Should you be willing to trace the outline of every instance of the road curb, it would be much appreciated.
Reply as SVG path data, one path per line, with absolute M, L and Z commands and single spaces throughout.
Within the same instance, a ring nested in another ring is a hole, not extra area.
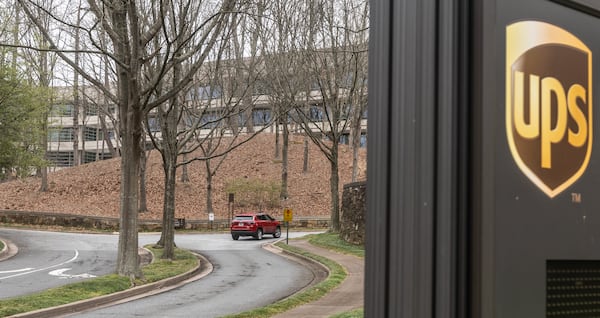
M 3 261 L 8 259 L 14 256 L 18 253 L 18 247 L 10 241 L 6 239 L 0 238 L 0 241 L 2 241 L 4 245 L 3 249 L 0 252 L 0 261 Z
M 205 256 L 193 252 L 200 261 L 197 267 L 183 274 L 153 283 L 131 288 L 123 291 L 67 304 L 14 315 L 10 317 L 25 317 L 29 318 L 46 317 L 58 317 L 101 308 L 127 302 L 168 291 L 204 277 L 213 271 L 213 266 Z
M 330 271 L 328 267 L 321 263 L 309 257 L 286 250 L 274 245 L 277 243 L 284 240 L 281 239 L 274 242 L 261 245 L 264 249 L 272 253 L 280 255 L 298 263 L 308 268 L 312 272 L 314 277 L 312 281 L 304 287 L 296 292 L 285 298 L 287 298 L 303 292 L 309 288 L 325 280 L 330 275 Z

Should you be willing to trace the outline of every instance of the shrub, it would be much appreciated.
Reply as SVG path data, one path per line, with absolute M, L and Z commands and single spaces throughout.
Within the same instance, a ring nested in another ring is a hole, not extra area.
M 279 197 L 281 189 L 281 185 L 278 182 L 244 178 L 232 180 L 226 183 L 225 188 L 227 193 L 235 193 L 235 205 L 242 207 L 254 207 L 259 209 L 280 207 L 280 202 Z

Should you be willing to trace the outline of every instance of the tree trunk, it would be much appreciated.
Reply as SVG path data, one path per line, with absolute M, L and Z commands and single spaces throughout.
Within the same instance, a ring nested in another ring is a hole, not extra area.
M 103 133 L 104 140 L 111 154 L 112 159 L 113 158 L 117 158 L 119 155 L 119 153 L 116 148 L 113 144 L 109 135 L 109 133 L 106 124 L 105 115 L 99 115 L 99 120 L 101 125 L 101 129 Z
M 174 240 L 175 199 L 176 181 L 176 168 L 178 153 L 177 128 L 176 122 L 178 117 L 175 109 L 177 106 L 172 107 L 168 112 L 161 111 L 161 131 L 163 139 L 161 155 L 163 160 L 164 180 L 164 193 L 163 210 L 162 233 L 158 245 L 164 247 L 162 259 L 174 259 L 174 249 L 175 245 Z M 177 102 L 175 97 L 169 102 L 173 105 Z
M 138 220 L 137 215 L 138 211 L 139 173 L 140 153 L 139 144 L 141 125 L 141 117 L 133 115 L 134 111 L 130 111 L 127 115 L 127 132 L 123 137 L 123 155 L 121 158 L 121 180 L 120 225 L 117 266 L 117 274 L 133 278 L 143 277 L 138 262 Z
M 180 181 L 184 183 L 190 182 L 188 170 L 188 164 L 184 164 L 182 167 L 182 172 Z M 187 161 L 187 154 L 184 153 L 183 156 L 183 160 L 184 162 Z
M 48 104 L 48 105 L 43 114 L 42 118 L 42 122 L 40 124 L 43 132 L 41 138 L 40 142 L 40 146 L 44 151 L 44 158 L 47 164 L 48 162 L 48 124 L 49 110 L 53 102 L 51 97 L 45 100 Z M 47 89 L 50 85 L 48 66 L 48 52 L 40 52 L 40 83 L 43 88 Z M 40 169 L 41 182 L 39 192 L 48 192 L 48 167 L 45 163 Z M 47 97 L 46 93 L 45 95 Z
M 358 164 L 358 153 L 360 148 L 361 126 L 361 120 L 360 115 L 358 121 L 356 121 L 354 126 L 351 132 L 351 137 L 352 159 L 352 182 L 356 182 L 358 178 L 359 169 Z
M 335 233 L 339 232 L 340 228 L 339 196 L 339 182 L 338 159 L 338 146 L 335 140 L 331 150 L 331 158 L 330 162 L 331 166 L 330 185 L 331 191 L 331 219 L 330 230 Z
M 140 143 L 142 128 L 142 111 L 139 99 L 137 76 L 139 68 L 138 61 L 133 58 L 127 46 L 129 42 L 127 19 L 127 9 L 124 2 L 115 1 L 111 17 L 115 26 L 116 38 L 114 42 L 116 59 L 129 64 L 128 68 L 118 65 L 117 67 L 119 102 L 119 115 L 122 137 L 121 178 L 120 223 L 117 263 L 117 271 L 119 275 L 130 277 L 130 279 L 142 277 L 142 273 L 139 266 L 138 257 L 138 207 L 140 151 Z
M 281 186 L 280 199 L 285 200 L 288 198 L 288 161 L 289 139 L 289 130 L 286 123 L 282 126 L 283 128 L 283 136 L 282 159 L 282 175 Z
M 40 168 L 41 182 L 39 190 L 41 192 L 47 192 L 48 190 L 48 168 L 45 166 L 44 166 Z
M 174 259 L 174 249 L 175 245 L 174 238 L 175 201 L 176 179 L 176 172 L 178 153 L 178 143 L 177 134 L 180 105 L 176 94 L 169 102 L 168 110 L 159 109 L 162 139 L 162 154 L 164 174 L 164 192 L 163 215 L 163 227 L 159 244 L 164 247 L 162 259 Z M 181 66 L 178 62 L 174 67 L 172 80 L 174 84 L 179 82 L 181 73 Z
M 163 227 L 161 237 L 159 244 L 164 247 L 162 259 L 174 259 L 174 250 L 175 246 L 174 237 L 175 196 L 176 176 L 176 152 L 175 155 L 171 154 L 168 158 L 165 153 L 163 166 L 165 176 L 164 193 L 163 216 Z
M 308 172 L 309 164 L 309 139 L 308 135 L 305 135 L 304 140 L 304 145 L 303 164 L 303 173 L 307 173 Z
M 214 213 L 212 202 L 212 179 L 213 175 L 211 171 L 210 164 L 210 159 L 207 159 L 206 161 L 205 159 L 206 175 L 206 210 L 208 216 L 210 213 Z
M 278 159 L 280 155 L 280 140 L 279 131 L 279 125 L 277 122 L 275 125 L 275 159 Z
M 148 212 L 147 205 L 146 180 L 147 155 L 144 147 L 141 147 L 140 158 L 140 172 L 139 176 L 140 180 L 140 191 L 139 208 L 139 212 Z M 145 138 L 142 138 L 142 142 L 143 140 Z
M 352 182 L 356 182 L 358 178 L 359 171 L 358 162 L 358 154 L 360 146 L 360 139 L 356 141 L 353 141 L 354 144 L 352 148 Z
M 109 149 L 112 158 L 117 158 L 120 152 L 117 149 L 113 144 L 109 135 L 108 130 L 106 125 L 106 121 L 105 117 L 109 112 L 109 100 L 106 96 L 104 99 L 104 103 L 102 107 L 102 111 L 99 115 L 99 119 L 103 133 L 103 136 L 107 146 Z M 105 59 L 105 65 L 104 73 L 105 71 L 104 83 L 106 87 L 110 87 L 109 68 L 109 62 Z M 116 131 L 116 126 L 112 128 Z
M 43 117 L 41 125 L 43 131 L 42 136 L 40 141 L 40 145 L 44 150 L 44 158 L 47 163 L 48 159 L 48 113 L 49 112 L 45 111 Z M 42 165 L 44 166 L 39 167 L 39 176 L 41 177 L 41 181 L 40 185 L 39 192 L 48 192 L 48 168 L 46 164 Z
M 79 151 L 79 140 L 80 130 L 79 121 L 80 109 L 79 78 L 79 73 L 74 71 L 73 84 L 73 129 L 72 133 L 73 137 L 73 166 L 77 166 L 81 164 L 81 154 Z M 79 55 L 79 48 L 80 44 L 79 33 L 80 29 L 77 27 L 75 34 L 75 64 L 79 65 L 80 56 Z M 77 13 L 77 24 L 79 25 L 81 22 L 80 16 L 81 14 L 81 7 Z

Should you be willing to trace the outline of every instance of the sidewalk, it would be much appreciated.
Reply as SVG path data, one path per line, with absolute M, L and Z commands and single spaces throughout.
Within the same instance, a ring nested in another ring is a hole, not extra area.
M 325 257 L 334 261 L 341 265 L 347 272 L 347 277 L 340 285 L 317 301 L 302 305 L 290 310 L 275 316 L 277 318 L 302 317 L 329 317 L 336 314 L 364 307 L 364 259 L 355 256 L 338 253 L 312 245 L 305 240 L 291 240 L 289 244 L 307 251 L 311 253 Z

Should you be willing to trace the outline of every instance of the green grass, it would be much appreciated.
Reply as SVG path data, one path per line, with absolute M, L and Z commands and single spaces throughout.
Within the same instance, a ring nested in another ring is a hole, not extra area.
M 51 289 L 30 295 L 0 300 L 0 317 L 4 317 L 17 314 L 56 306 L 109 294 L 125 290 L 133 286 L 132 285 L 129 278 L 112 274 Z M 143 267 L 142 271 L 144 275 L 144 279 L 135 282 L 136 285 L 155 282 L 162 279 L 178 275 L 186 272 L 194 268 L 198 263 L 198 259 L 192 254 L 184 250 L 176 249 L 176 259 L 172 261 L 166 260 L 161 260 L 162 250 L 148 248 L 153 252 L 155 261 L 153 263 Z
M 346 271 L 337 263 L 328 259 L 285 244 L 281 242 L 276 245 L 282 248 L 290 251 L 313 259 L 325 265 L 329 269 L 330 273 L 329 277 L 322 282 L 299 294 L 294 295 L 268 306 L 237 314 L 228 316 L 225 318 L 249 318 L 268 317 L 285 312 L 297 306 L 317 300 L 339 285 L 346 278 Z M 319 246 L 347 254 L 364 257 L 364 247 L 350 244 L 340 239 L 338 234 L 332 233 L 324 233 L 320 234 L 312 234 L 307 236 L 310 243 Z M 339 317 L 346 318 L 362 317 L 363 313 L 362 309 L 340 314 Z
M 148 246 L 147 247 L 154 255 L 154 262 L 142 268 L 145 283 L 150 283 L 185 273 L 198 265 L 198 261 L 197 257 L 188 251 L 175 248 L 175 260 L 164 260 L 159 258 L 162 256 L 162 249 L 158 249 Z
M 339 234 L 327 232 L 328 233 L 317 234 L 313 234 L 306 236 L 311 244 L 342 253 L 347 254 L 354 255 L 359 257 L 364 258 L 365 253 L 364 246 L 360 245 L 353 245 L 339 238 Z
M 1 252 L 4 247 L 5 246 L 3 241 L 0 240 L 0 250 Z

